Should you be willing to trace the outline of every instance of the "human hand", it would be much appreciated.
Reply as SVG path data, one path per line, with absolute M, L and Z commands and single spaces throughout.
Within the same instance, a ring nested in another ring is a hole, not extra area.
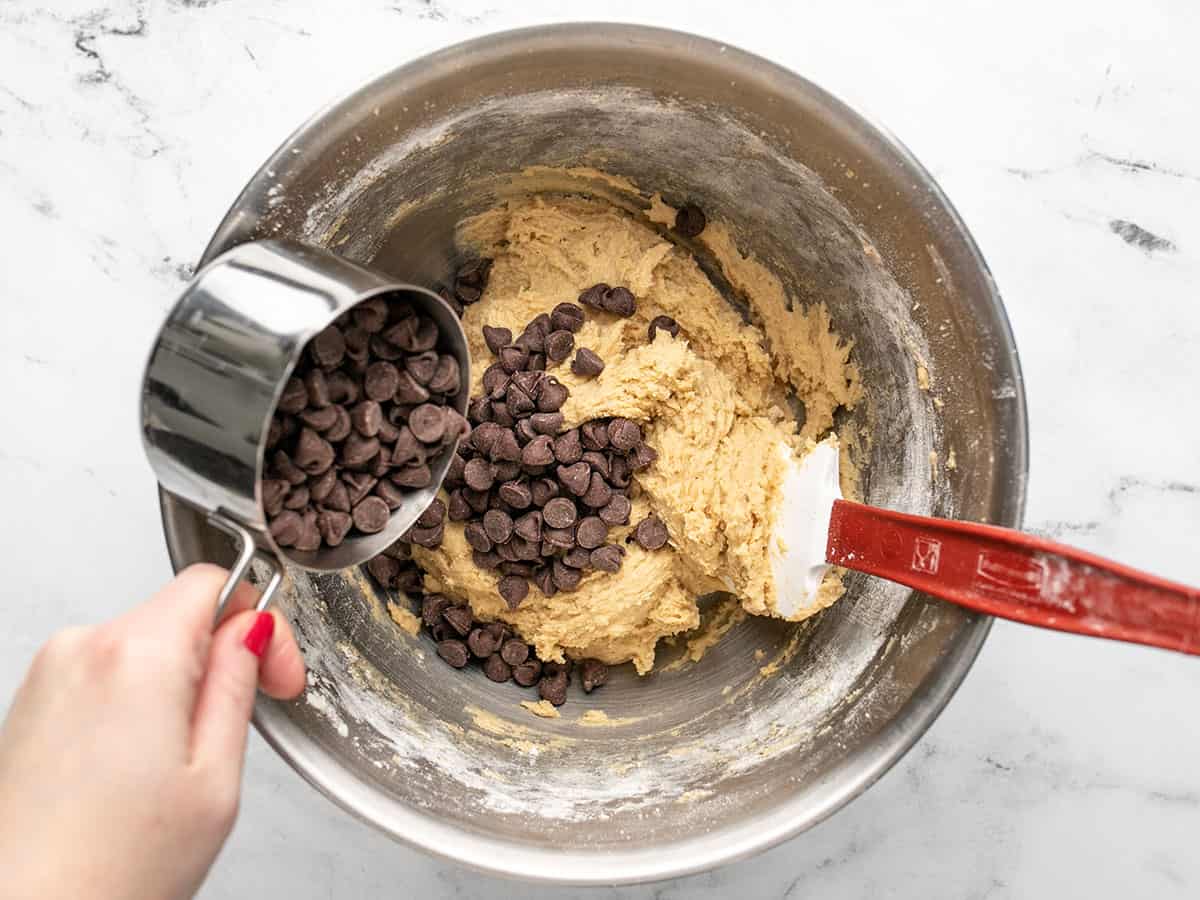
M 59 632 L 38 652 L 0 732 L 0 894 L 24 898 L 184 898 L 196 892 L 235 822 L 250 717 L 257 687 L 275 698 L 292 698 L 305 688 L 304 663 L 286 620 L 276 613 L 254 613 L 255 590 L 243 582 L 230 602 L 231 613 L 213 632 L 212 619 L 226 572 L 212 565 L 195 565 L 182 572 L 149 601 L 108 623 Z

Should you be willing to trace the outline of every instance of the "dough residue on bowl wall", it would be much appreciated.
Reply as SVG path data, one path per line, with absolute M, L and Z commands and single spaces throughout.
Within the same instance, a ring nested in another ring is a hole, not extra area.
M 545 661 L 588 657 L 612 664 L 631 661 L 643 675 L 653 668 L 658 641 L 699 627 L 698 597 L 721 590 L 737 596 L 743 614 L 770 615 L 775 608 L 775 588 L 768 556 L 785 461 L 775 448 L 784 443 L 799 454 L 834 427 L 834 413 L 861 401 L 862 387 L 850 344 L 834 333 L 824 304 L 794 304 L 778 278 L 756 259 L 739 251 L 729 230 L 711 221 L 697 239 L 749 310 L 749 322 L 724 298 L 690 252 L 656 226 L 675 213 L 659 196 L 651 200 L 649 217 L 596 198 L 536 193 L 510 199 L 461 224 L 462 250 L 495 260 L 483 299 L 467 308 L 463 318 L 473 362 L 473 396 L 491 359 L 482 336 L 482 325 L 521 330 L 526 323 L 597 282 L 628 287 L 638 299 L 637 313 L 626 319 L 592 311 L 574 341 L 605 359 L 605 370 L 595 378 L 576 377 L 565 365 L 552 370 L 571 392 L 562 410 L 567 428 L 597 417 L 622 416 L 639 423 L 658 461 L 636 475 L 630 526 L 614 528 L 608 539 L 628 550 L 619 573 L 588 573 L 577 590 L 547 598 L 535 587 L 515 611 L 497 593 L 495 574 L 475 567 L 461 524 L 448 522 L 440 549 L 414 548 L 414 559 L 427 571 L 427 587 L 468 601 L 478 617 L 511 623 Z M 661 552 L 623 543 L 635 524 L 651 512 L 666 521 L 671 545 Z M 831 571 L 815 603 L 794 616 L 798 621 L 835 601 L 843 591 L 840 573 Z M 687 655 L 696 660 L 737 620 L 731 613 L 705 638 L 695 641 Z M 659 315 L 674 317 L 682 329 L 677 339 L 660 330 L 651 342 L 647 323 Z M 857 471 L 848 455 L 842 456 L 843 492 L 857 496 Z M 538 177 L 559 191 L 585 174 L 548 172 Z M 804 405 L 804 422 L 799 428 L 792 408 L 795 397 Z M 596 172 L 592 179 L 619 189 L 627 186 Z

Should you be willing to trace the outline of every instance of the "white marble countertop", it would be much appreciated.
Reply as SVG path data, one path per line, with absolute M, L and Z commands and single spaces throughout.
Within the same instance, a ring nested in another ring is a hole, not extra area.
M 281 139 L 319 106 L 379 72 L 436 47 L 487 31 L 568 17 L 637 21 L 702 32 L 789 65 L 890 127 L 932 171 L 967 221 L 993 268 L 1013 322 L 1028 384 L 1032 442 L 1027 526 L 1182 581 L 1200 582 L 1200 420 L 1200 140 L 1199 17 L 1183 2 L 1090 4 L 1085 17 L 1043 1 L 988 5 L 938 2 L 790 4 L 711 2 L 525 1 L 509 12 L 494 0 L 389 0 L 300 4 L 271 0 L 96 0 L 47 4 L 0 0 L 0 384 L 8 385 L 0 437 L 4 629 L 0 629 L 0 708 L 5 706 L 36 647 L 61 624 L 109 617 L 169 576 L 151 474 L 140 450 L 136 404 L 140 372 L 156 327 L 229 202 Z M 327 804 L 254 737 L 240 823 L 203 892 L 207 898 L 268 896 L 645 897 L 1195 897 L 1200 890 L 1199 659 L 997 624 L 962 691 L 918 746 L 868 793 L 819 827 L 755 859 L 677 882 L 611 891 L 553 891 L 487 879 L 395 844 Z

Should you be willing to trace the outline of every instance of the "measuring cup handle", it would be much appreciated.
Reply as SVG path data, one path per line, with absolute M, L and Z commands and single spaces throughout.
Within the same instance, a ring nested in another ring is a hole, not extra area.
M 220 513 L 210 513 L 207 518 L 210 525 L 229 536 L 237 547 L 237 560 L 230 570 L 229 575 L 219 594 L 214 616 L 214 625 L 220 621 L 237 586 L 248 575 L 252 561 L 257 558 L 270 568 L 271 575 L 261 594 L 255 610 L 262 611 L 268 606 L 283 577 L 283 567 L 276 558 L 258 550 L 251 534 L 243 525 Z

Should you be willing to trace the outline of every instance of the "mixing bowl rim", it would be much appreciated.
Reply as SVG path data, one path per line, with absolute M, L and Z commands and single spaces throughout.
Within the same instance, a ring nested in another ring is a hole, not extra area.
M 586 885 L 629 884 L 692 874 L 754 855 L 803 831 L 830 816 L 873 784 L 924 734 L 964 680 L 990 629 L 991 619 L 974 615 L 923 685 L 873 741 L 842 761 L 813 789 L 787 801 L 760 817 L 673 844 L 590 853 L 498 840 L 454 826 L 371 789 L 290 720 L 281 704 L 260 695 L 254 714 L 255 727 L 271 747 L 308 782 L 345 811 L 401 841 L 443 859 L 494 875 L 544 883 Z M 1028 424 L 1021 368 L 1010 324 L 992 274 L 961 217 L 929 173 L 894 135 L 806 78 L 764 58 L 716 40 L 669 29 L 619 23 L 593 22 L 544 25 L 496 32 L 454 44 L 395 67 L 332 102 L 303 123 L 256 172 L 222 219 L 202 257 L 201 266 L 244 238 L 242 210 L 260 208 L 268 186 L 287 168 L 303 165 L 304 156 L 289 153 L 302 137 L 311 137 L 339 113 L 398 80 L 427 77 L 438 67 L 456 67 L 483 55 L 509 55 L 567 41 L 644 43 L 692 54 L 713 52 L 723 63 L 813 98 L 836 112 L 842 123 L 873 137 L 939 206 L 986 284 L 998 343 L 1002 345 L 1015 387 L 1011 483 L 999 524 L 1019 527 L 1024 511 L 1028 465 Z M 171 508 L 172 499 L 160 491 L 163 525 L 174 569 L 186 565 Z M 908 602 L 931 602 L 914 595 Z

